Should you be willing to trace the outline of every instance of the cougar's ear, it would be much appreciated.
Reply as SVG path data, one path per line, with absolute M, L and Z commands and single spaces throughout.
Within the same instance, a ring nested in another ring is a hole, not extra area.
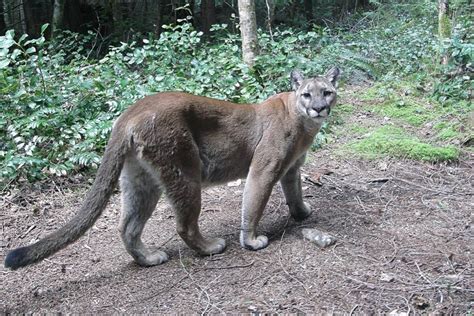
M 341 71 L 337 66 L 333 67 L 329 70 L 326 72 L 325 77 L 332 83 L 335 88 L 336 86 L 337 80 L 341 72 Z
M 291 75 L 290 73 L 291 88 L 295 91 L 297 90 L 303 81 L 304 79 L 304 77 L 301 71 L 294 69 L 296 70 L 292 70 Z

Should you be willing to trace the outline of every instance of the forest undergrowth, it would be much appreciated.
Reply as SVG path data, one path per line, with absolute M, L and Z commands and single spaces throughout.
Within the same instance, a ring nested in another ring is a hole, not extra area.
M 436 7 L 410 8 L 388 5 L 359 15 L 335 27 L 314 25 L 307 30 L 284 27 L 259 32 L 260 54 L 253 68 L 247 67 L 241 60 L 240 35 L 231 32 L 227 25 L 213 25 L 210 37 L 206 37 L 189 23 L 168 26 L 158 39 L 151 35 L 139 35 L 127 42 L 117 43 L 99 58 L 91 57 L 101 44 L 96 33 L 78 34 L 66 31 L 50 41 L 43 36 L 33 39 L 25 35 L 19 36 L 11 31 L 0 37 L 0 136 L 0 174 L 2 186 L 19 182 L 30 182 L 53 176 L 67 176 L 94 170 L 99 163 L 115 118 L 138 99 L 160 91 L 180 91 L 243 103 L 260 102 L 275 93 L 289 89 L 288 74 L 294 68 L 302 69 L 307 75 L 321 74 L 333 64 L 343 68 L 342 93 L 350 86 L 363 86 L 360 97 L 367 106 L 367 111 L 382 120 L 390 121 L 393 126 L 373 127 L 361 124 L 347 127 L 357 136 L 344 150 L 367 157 L 392 156 L 433 162 L 458 160 L 464 151 L 472 151 L 473 139 L 472 69 L 473 47 L 472 41 L 473 21 L 459 18 L 449 41 L 440 41 L 437 36 Z M 343 123 L 336 114 L 317 137 L 314 149 L 333 139 L 331 124 Z M 341 104 L 338 111 L 350 113 L 352 106 Z M 439 65 L 442 55 L 449 56 L 449 64 Z M 43 34 L 48 26 L 43 25 Z

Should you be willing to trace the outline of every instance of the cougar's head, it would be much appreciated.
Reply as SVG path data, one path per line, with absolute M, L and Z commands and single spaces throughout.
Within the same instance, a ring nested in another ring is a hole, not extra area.
M 296 107 L 300 114 L 315 121 L 322 121 L 329 115 L 331 108 L 336 102 L 336 84 L 340 71 L 338 67 L 333 67 L 323 76 L 319 76 L 305 79 L 299 70 L 293 70 L 291 73 L 291 82 L 292 88 L 295 92 L 296 96 Z

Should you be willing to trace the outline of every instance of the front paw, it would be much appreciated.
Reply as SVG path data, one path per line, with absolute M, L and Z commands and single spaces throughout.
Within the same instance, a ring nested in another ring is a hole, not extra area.
M 243 239 L 241 242 L 242 247 L 246 248 L 247 249 L 256 251 L 264 248 L 267 247 L 268 243 L 268 239 L 265 235 L 260 235 L 255 238 L 251 239 L 252 238 Z
M 291 207 L 290 208 L 290 213 L 292 217 L 293 217 L 295 221 L 302 221 L 311 215 L 312 211 L 310 205 L 306 202 L 302 202 L 304 203 L 297 206 Z

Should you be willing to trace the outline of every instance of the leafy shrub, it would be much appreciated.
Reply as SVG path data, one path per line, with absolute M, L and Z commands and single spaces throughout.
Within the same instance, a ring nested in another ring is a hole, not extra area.
M 451 38 L 441 43 L 441 55 L 448 55 L 448 64 L 441 67 L 441 72 L 439 77 L 434 86 L 434 95 L 437 100 L 443 103 L 451 104 L 460 100 L 468 101 L 472 99 L 474 86 L 473 85 L 474 36 L 474 21 L 467 20 L 462 23 L 456 25 L 453 30 Z

